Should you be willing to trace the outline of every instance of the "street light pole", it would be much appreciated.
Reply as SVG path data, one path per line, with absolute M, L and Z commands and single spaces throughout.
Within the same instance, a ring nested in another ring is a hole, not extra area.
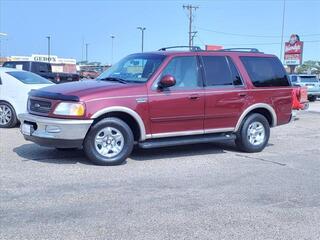
M 88 49 L 89 43 L 86 43 L 85 46 L 85 54 L 86 64 L 88 64 Z
M 144 31 L 147 29 L 144 27 L 137 27 L 137 29 L 141 30 L 141 35 L 142 33 L 141 38 L 142 36 L 141 43 L 141 52 L 145 51 L 144 50 Z
M 113 65 L 113 61 L 114 47 L 114 40 L 115 36 L 113 35 L 109 36 L 111 37 L 111 65 Z
M 47 40 L 48 40 L 47 45 L 48 43 L 48 62 L 50 62 L 50 58 L 51 46 L 51 36 L 46 36 Z

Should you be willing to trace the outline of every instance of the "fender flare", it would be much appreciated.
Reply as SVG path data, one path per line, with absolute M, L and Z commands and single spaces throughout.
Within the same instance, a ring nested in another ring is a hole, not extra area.
M 277 117 L 276 113 L 274 109 L 271 105 L 264 103 L 258 103 L 253 105 L 252 105 L 247 108 L 241 115 L 238 121 L 234 131 L 237 132 L 239 129 L 244 119 L 248 114 L 250 112 L 253 110 L 260 108 L 266 109 L 271 115 L 272 119 L 272 123 L 271 127 L 273 127 L 277 126 Z
M 94 119 L 99 117 L 103 115 L 104 114 L 114 112 L 122 112 L 128 114 L 135 119 L 138 124 L 140 131 L 140 140 L 143 141 L 146 139 L 146 132 L 144 123 L 142 119 L 138 113 L 131 109 L 126 107 L 120 106 L 114 106 L 110 107 L 104 108 L 98 111 L 91 116 L 91 119 Z

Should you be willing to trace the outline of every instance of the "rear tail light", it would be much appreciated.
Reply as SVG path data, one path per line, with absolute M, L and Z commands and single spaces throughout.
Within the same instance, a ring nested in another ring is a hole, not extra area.
M 296 96 L 299 102 L 301 101 L 301 88 L 299 88 L 297 92 L 296 90 Z
M 57 82 L 60 82 L 60 77 L 58 73 L 55 78 L 56 83 Z

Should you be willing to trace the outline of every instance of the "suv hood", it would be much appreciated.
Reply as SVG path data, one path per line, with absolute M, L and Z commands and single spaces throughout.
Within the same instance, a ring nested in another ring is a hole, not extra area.
M 132 88 L 136 88 L 142 84 L 132 83 L 125 84 L 116 82 L 95 80 L 84 80 L 86 81 L 73 82 L 53 85 L 48 87 L 43 88 L 40 90 L 38 90 L 36 94 L 42 97 L 46 98 L 46 94 L 49 99 L 53 96 L 58 99 L 65 100 L 64 96 L 73 96 L 69 99 L 77 99 L 83 101 L 95 98 L 103 97 L 116 96 L 121 96 L 121 93 L 125 94 Z

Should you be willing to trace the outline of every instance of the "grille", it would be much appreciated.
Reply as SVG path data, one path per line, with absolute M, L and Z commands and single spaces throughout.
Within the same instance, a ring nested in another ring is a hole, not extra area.
M 33 99 L 29 99 L 29 110 L 33 112 L 44 113 L 49 113 L 51 109 L 51 102 L 39 100 Z

